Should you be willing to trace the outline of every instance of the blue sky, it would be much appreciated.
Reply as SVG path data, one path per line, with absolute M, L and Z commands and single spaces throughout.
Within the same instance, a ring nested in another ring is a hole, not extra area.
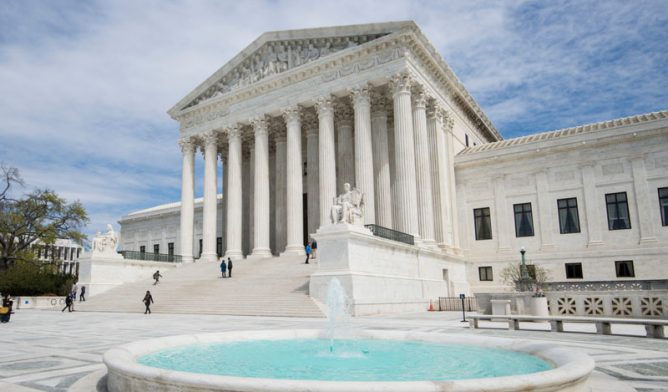
M 3 0 L 0 4 L 0 162 L 19 168 L 27 184 L 24 192 L 36 187 L 51 188 L 69 200 L 80 199 L 93 218 L 86 232 L 93 233 L 131 211 L 180 199 L 180 152 L 177 145 L 178 127 L 165 111 L 264 31 L 412 19 L 417 22 L 505 138 L 668 108 L 668 15 L 665 1 L 347 1 L 173 1 L 159 0 L 67 1 Z M 197 175 L 197 193 L 201 195 L 201 175 Z M 198 172 L 203 167 L 198 156 Z

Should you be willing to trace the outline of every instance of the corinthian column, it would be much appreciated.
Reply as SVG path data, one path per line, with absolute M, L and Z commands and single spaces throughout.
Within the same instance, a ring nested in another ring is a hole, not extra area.
M 319 147 L 318 132 L 318 124 L 314 114 L 310 111 L 305 117 L 305 121 L 307 145 L 307 209 L 308 215 L 307 219 L 308 231 L 309 234 L 315 233 L 320 226 L 319 219 L 320 214 L 319 207 L 319 194 L 318 190 L 319 184 L 319 172 L 318 151 Z
M 282 253 L 286 245 L 286 157 L 286 140 L 285 131 L 281 126 L 274 132 L 274 138 L 276 151 L 275 156 L 275 207 L 275 238 L 276 246 L 275 253 Z
M 319 166 L 319 194 L 320 224 L 323 225 L 330 223 L 330 211 L 333 201 L 336 196 L 336 172 L 334 122 L 334 113 L 332 100 L 329 96 L 318 100 L 316 105 L 319 121 L 319 152 L 318 156 Z
M 392 196 L 388 142 L 388 118 L 386 108 L 386 100 L 384 94 L 374 94 L 372 98 L 371 129 L 372 127 L 374 180 L 376 224 L 388 228 L 392 228 Z
M 302 162 L 301 133 L 301 126 L 300 111 L 299 107 L 295 106 L 284 110 L 283 115 L 286 122 L 287 130 L 287 179 L 286 183 L 287 187 L 286 201 L 287 223 L 287 243 L 285 253 L 293 255 L 301 255 L 305 254 L 303 241 L 303 197 Z
M 374 172 L 373 161 L 373 155 L 371 125 L 371 116 L 370 112 L 371 108 L 369 88 L 367 86 L 353 89 L 352 94 L 354 110 L 355 132 L 354 144 L 355 166 L 355 178 L 356 186 L 364 195 L 364 224 L 376 224 L 375 213 Z
M 432 191 L 429 158 L 429 143 L 426 118 L 426 98 L 424 92 L 420 89 L 413 96 L 413 127 L 415 146 L 416 169 L 418 212 L 418 218 L 419 232 L 423 240 L 426 245 L 434 245 L 434 232 L 433 209 Z
M 392 82 L 394 106 L 394 138 L 396 174 L 395 186 L 396 192 L 395 209 L 396 215 L 395 228 L 402 232 L 407 233 L 419 238 L 417 211 L 417 193 L 415 157 L 411 103 L 411 80 L 408 75 L 400 74 L 393 77 Z
M 336 158 L 338 171 L 337 182 L 337 193 L 343 193 L 343 184 L 348 183 L 356 187 L 355 180 L 353 126 L 353 115 L 349 107 L 346 103 L 340 102 L 336 106 L 337 147 L 337 154 Z
M 442 127 L 441 117 L 436 103 L 432 101 L 429 105 L 427 112 L 427 124 L 429 140 L 429 150 L 430 170 L 433 196 L 434 228 L 435 239 L 440 247 L 447 248 L 446 242 L 447 232 L 446 222 L 447 214 L 446 204 L 448 201 L 446 197 L 447 193 L 446 189 L 447 187 L 445 172 L 447 168 L 447 157 L 445 149 L 445 139 Z
M 229 147 L 228 148 L 228 167 L 227 212 L 228 216 L 227 223 L 227 250 L 225 256 L 234 259 L 243 259 L 242 246 L 242 167 L 241 162 L 242 156 L 241 133 L 240 128 L 232 128 L 227 131 Z
M 180 229 L 180 251 L 183 263 L 188 263 L 193 262 L 193 235 L 194 203 L 194 157 L 195 145 L 188 139 L 183 139 L 179 141 L 181 147 L 183 160 L 182 165 L 182 181 L 181 204 Z
M 205 134 L 204 139 L 205 146 L 204 151 L 205 161 L 204 168 L 203 227 L 203 249 L 200 258 L 201 261 L 215 261 L 217 258 L 216 249 L 217 195 L 217 159 L 218 155 L 217 146 L 217 133 L 211 133 Z
M 258 258 L 271 257 L 271 252 L 269 242 L 270 235 L 269 202 L 269 166 L 268 162 L 269 156 L 267 122 L 263 119 L 254 119 L 252 123 L 254 131 L 255 143 L 254 157 L 255 161 L 254 166 L 255 171 L 254 178 L 254 236 L 252 256 Z

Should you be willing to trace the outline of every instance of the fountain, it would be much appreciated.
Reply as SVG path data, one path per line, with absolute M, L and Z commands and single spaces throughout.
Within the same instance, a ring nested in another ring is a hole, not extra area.
M 356 331 L 352 329 L 348 312 L 350 302 L 340 281 L 334 277 L 328 284 L 328 317 L 326 330 L 290 330 L 242 331 L 169 337 L 137 342 L 109 350 L 103 357 L 108 368 L 107 387 L 109 392 L 154 390 L 169 391 L 475 391 L 585 391 L 587 379 L 595 365 L 589 356 L 548 345 L 515 340 L 464 335 L 387 331 Z

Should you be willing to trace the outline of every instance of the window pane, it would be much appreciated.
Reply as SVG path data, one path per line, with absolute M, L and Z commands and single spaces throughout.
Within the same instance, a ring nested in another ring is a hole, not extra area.
M 579 279 L 583 278 L 582 269 L 582 264 L 580 263 L 567 263 L 565 264 L 566 274 L 566 278 L 569 279 Z
M 659 188 L 658 190 L 659 194 L 659 198 L 660 212 L 663 226 L 668 226 L 668 188 Z
M 632 260 L 626 260 L 624 261 L 615 261 L 615 263 L 616 273 L 617 277 L 635 277 L 634 273 L 633 262 Z
M 515 204 L 514 206 L 515 218 L 516 237 L 521 237 L 532 236 L 534 235 L 532 215 L 531 208 L 531 203 Z
M 631 229 L 626 192 L 618 192 L 620 193 L 606 194 L 606 199 L 609 230 Z
M 476 240 L 486 240 L 492 238 L 491 227 L 491 221 L 489 207 L 486 208 L 474 209 L 474 214 L 475 232 Z

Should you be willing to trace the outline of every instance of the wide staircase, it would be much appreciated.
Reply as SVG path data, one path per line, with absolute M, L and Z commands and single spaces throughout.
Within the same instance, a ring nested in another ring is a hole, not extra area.
M 117 287 L 106 292 L 90 298 L 85 302 L 76 302 L 75 307 L 77 311 L 124 312 L 144 312 L 142 300 L 147 290 L 150 290 L 155 302 L 150 309 L 155 313 L 207 314 L 302 317 L 324 317 L 322 311 L 308 295 L 309 276 L 318 266 L 313 264 L 305 265 L 303 257 L 283 256 L 257 260 L 242 260 L 235 262 L 231 278 L 222 279 L 218 262 L 201 262 L 186 264 L 179 268 L 161 271 L 162 277 L 157 285 L 153 285 L 151 273 L 144 279 Z

